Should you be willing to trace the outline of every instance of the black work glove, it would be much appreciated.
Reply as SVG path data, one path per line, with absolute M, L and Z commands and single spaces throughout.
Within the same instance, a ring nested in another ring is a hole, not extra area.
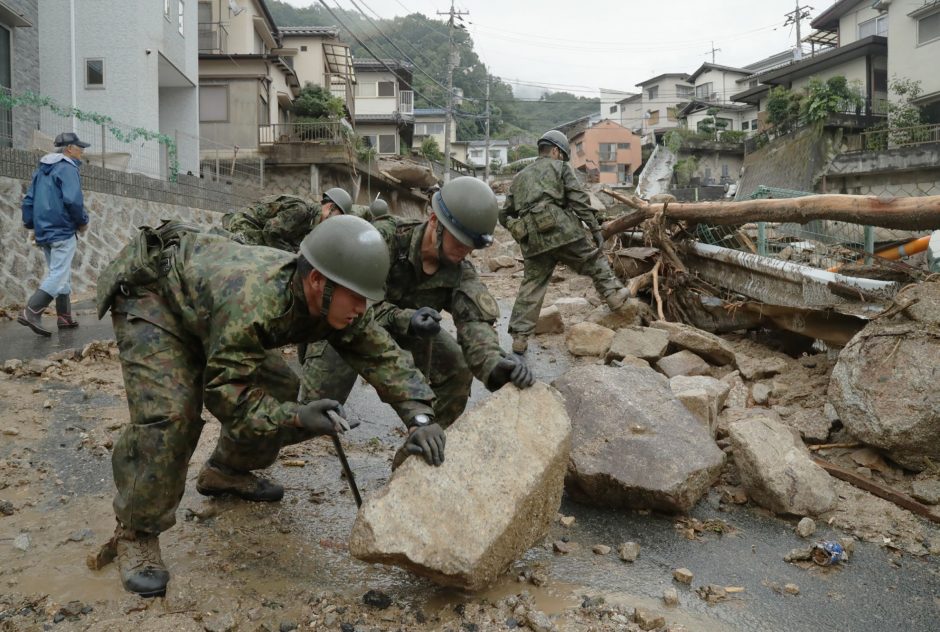
M 419 427 L 410 434 L 405 443 L 405 449 L 412 454 L 422 454 L 429 465 L 440 466 L 444 461 L 444 451 L 446 440 L 446 436 L 443 429 L 435 422 L 428 425 Z
M 347 421 L 341 404 L 337 401 L 329 399 L 320 399 L 301 406 L 297 413 L 300 428 L 317 435 L 335 435 L 359 426 L 359 421 Z
M 490 390 L 497 390 L 510 381 L 517 387 L 521 389 L 530 387 L 534 384 L 535 378 L 532 372 L 526 364 L 523 358 L 514 354 L 502 358 L 492 370 L 486 384 Z
M 442 318 L 440 313 L 434 309 L 429 307 L 422 307 L 417 309 L 411 318 L 408 329 L 408 334 L 420 337 L 430 337 L 436 335 L 441 329 L 440 322 Z
M 593 237 L 596 244 L 597 248 L 602 250 L 604 245 L 605 240 L 603 236 L 602 230 L 599 229 L 593 232 Z

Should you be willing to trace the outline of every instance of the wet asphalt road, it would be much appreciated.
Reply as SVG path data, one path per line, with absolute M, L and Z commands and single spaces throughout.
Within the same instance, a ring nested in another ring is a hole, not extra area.
M 578 519 L 569 530 L 553 527 L 552 537 L 566 535 L 581 548 L 569 555 L 559 557 L 543 547 L 532 548 L 518 565 L 543 563 L 556 590 L 566 594 L 569 605 L 579 601 L 578 595 L 604 595 L 608 602 L 625 603 L 664 612 L 669 620 L 685 624 L 689 630 L 793 631 L 836 630 L 859 632 L 898 630 L 932 632 L 940 629 L 940 565 L 936 559 L 897 555 L 872 544 L 858 543 L 850 563 L 835 569 L 803 568 L 785 563 L 782 558 L 791 549 L 806 544 L 793 533 L 794 522 L 769 516 L 753 508 L 736 507 L 724 512 L 714 492 L 701 501 L 691 515 L 699 519 L 722 518 L 737 530 L 729 535 L 705 534 L 700 541 L 689 541 L 677 534 L 672 517 L 592 508 L 564 500 L 561 511 Z M 41 357 L 65 348 L 80 348 L 91 340 L 113 338 L 109 318 L 98 322 L 78 306 L 82 327 L 43 339 L 15 322 L 0 323 L 0 361 Z M 347 406 L 351 416 L 368 422 L 356 430 L 358 441 L 387 436 L 396 421 L 371 389 L 358 384 Z M 529 355 L 539 378 L 549 381 L 567 370 L 569 356 L 560 350 L 536 350 Z M 639 559 L 633 564 L 622 563 L 615 554 L 596 556 L 590 551 L 593 544 L 604 543 L 614 548 L 623 541 L 636 541 L 642 546 Z M 692 590 L 704 584 L 745 587 L 745 591 L 718 605 L 707 605 Z M 387 574 L 387 589 L 427 596 L 429 585 L 397 570 Z M 97 469 L 67 473 L 76 489 L 97 489 L 108 468 L 104 462 Z M 364 482 L 387 476 L 384 463 L 359 463 Z M 683 566 L 696 573 L 691 589 L 671 582 L 672 569 Z M 677 586 L 681 606 L 670 609 L 662 606 L 661 594 L 666 586 Z M 437 598 L 449 601 L 473 598 L 452 591 L 436 591 Z M 791 582 L 801 587 L 799 596 L 784 595 L 779 589 Z M 99 405 L 96 401 L 80 402 L 78 393 L 65 403 L 78 407 Z M 348 576 L 347 582 L 366 581 L 369 588 L 377 584 L 372 571 L 369 578 Z M 820 524 L 819 538 L 844 536 Z M 348 560 L 337 559 L 337 580 L 348 570 Z M 473 401 L 485 395 L 485 389 L 475 381 Z M 500 328 L 503 342 L 508 345 L 504 318 Z M 504 315 L 510 306 L 501 304 Z

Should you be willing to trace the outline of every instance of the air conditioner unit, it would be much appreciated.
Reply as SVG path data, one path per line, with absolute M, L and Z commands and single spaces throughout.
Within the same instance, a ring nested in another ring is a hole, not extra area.
M 237 4 L 236 0 L 229 0 L 228 4 L 231 12 L 234 17 L 240 14 L 246 10 Z
M 709 96 L 708 100 L 713 101 L 717 101 L 718 99 L 718 93 L 716 92 L 712 92 Z

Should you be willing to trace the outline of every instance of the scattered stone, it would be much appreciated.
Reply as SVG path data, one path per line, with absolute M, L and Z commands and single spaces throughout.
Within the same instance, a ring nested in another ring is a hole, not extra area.
M 93 530 L 85 528 L 79 531 L 76 531 L 70 534 L 67 541 L 80 542 L 93 535 Z
M 529 574 L 528 581 L 532 584 L 536 586 L 541 586 L 546 584 L 548 580 L 548 575 L 546 571 L 542 569 L 533 569 Z
M 656 329 L 640 327 L 625 327 L 618 330 L 613 338 L 605 359 L 607 363 L 630 356 L 650 361 L 658 360 L 665 352 L 669 343 L 668 335 L 663 331 Z
M 56 365 L 55 362 L 45 359 L 36 358 L 29 360 L 26 364 L 26 371 L 31 374 L 40 375 L 50 368 Z
M 560 312 L 557 306 L 553 305 L 541 310 L 535 328 L 535 334 L 559 334 L 564 332 L 564 323 Z
M 529 389 L 503 388 L 463 415 L 448 430 L 447 460 L 439 467 L 428 466 L 421 458 L 410 458 L 395 471 L 387 485 L 370 496 L 359 511 L 348 541 L 351 554 L 360 560 L 400 566 L 438 582 L 474 590 L 488 586 L 514 560 L 545 536 L 559 509 L 571 439 L 571 425 L 559 393 L 546 385 L 537 383 Z M 460 521 L 448 521 L 448 529 L 441 529 L 441 516 L 461 515 Z M 499 494 L 480 496 L 478 489 L 499 489 Z
M 605 305 L 598 306 L 587 316 L 586 321 L 594 323 L 615 330 L 625 327 L 637 326 L 642 324 L 646 315 L 651 315 L 649 305 L 637 299 L 629 299 L 616 310 L 611 310 Z
M 21 533 L 14 538 L 13 543 L 14 548 L 26 552 L 30 547 L 30 539 L 27 533 Z
M 799 586 L 793 583 L 788 583 L 784 585 L 784 592 L 791 595 L 798 595 L 800 592 Z
M 696 589 L 696 593 L 704 600 L 709 603 L 717 603 L 726 600 L 728 594 L 725 587 L 716 585 L 705 585 Z
M 940 480 L 932 479 L 913 480 L 911 487 L 911 495 L 916 499 L 927 504 L 934 505 L 940 504 Z
M 678 568 L 673 571 L 673 576 L 674 580 L 680 583 L 688 585 L 690 584 L 694 578 L 694 574 L 690 570 L 686 568 Z
M 766 383 L 758 382 L 753 385 L 751 389 L 751 396 L 755 403 L 759 405 L 766 405 L 769 401 L 772 390 L 770 386 Z
M 703 375 L 707 373 L 709 369 L 709 364 L 691 351 L 684 350 L 664 357 L 654 363 L 657 369 L 670 378 L 681 375 L 688 376 L 699 375 Z
M 372 607 L 383 610 L 391 606 L 392 600 L 389 595 L 382 591 L 374 589 L 371 589 L 362 596 L 363 603 Z
M 0 514 L 7 516 L 13 515 L 15 510 L 14 506 L 12 502 L 7 500 L 0 500 Z
M 565 527 L 571 527 L 575 523 L 576 519 L 574 516 L 562 516 L 558 519 L 560 524 Z
M 587 299 L 579 297 L 567 297 L 557 299 L 553 305 L 558 309 L 563 317 L 568 319 L 585 313 L 592 308 L 591 304 Z
M 906 468 L 917 471 L 929 468 L 931 462 L 940 461 L 940 414 L 940 389 L 936 389 L 936 376 L 932 369 L 940 356 L 940 321 L 937 317 L 937 308 L 940 303 L 940 283 L 918 283 L 904 290 L 904 301 L 915 301 L 896 317 L 870 321 L 840 352 L 830 378 L 828 396 L 849 434 L 869 445 L 885 451 L 893 460 Z M 904 361 L 886 361 L 887 357 Z M 900 326 L 904 335 L 897 335 Z
M 742 377 L 749 381 L 754 381 L 771 377 L 786 371 L 788 367 L 787 361 L 781 358 L 771 357 L 757 358 L 753 358 L 745 356 L 738 356 L 738 368 Z
M 498 256 L 487 259 L 487 266 L 492 273 L 504 268 L 514 268 L 517 262 L 513 257 L 506 255 Z
M 825 442 L 828 438 L 832 424 L 824 415 L 820 415 L 817 409 L 808 409 L 800 407 L 795 408 L 775 406 L 774 408 L 779 410 L 784 424 L 798 431 L 803 439 L 809 442 Z
M 587 609 L 596 608 L 606 603 L 605 599 L 602 595 L 592 596 L 588 596 L 584 595 L 581 607 Z
M 45 409 L 50 409 L 52 408 L 52 404 L 51 400 L 47 399 L 45 399 L 42 406 Z
M 569 543 L 562 540 L 557 540 L 553 542 L 553 550 L 558 553 L 565 555 L 571 552 L 572 548 Z
M 748 406 L 749 390 L 740 375 L 740 371 L 734 371 L 721 378 L 721 381 L 729 385 L 730 389 L 725 402 L 726 407 L 746 408 Z
M 282 622 L 279 626 L 279 632 L 292 632 L 298 629 L 297 623 L 289 622 Z
M 857 464 L 870 470 L 875 470 L 884 473 L 890 470 L 890 467 L 879 452 L 869 447 L 865 447 L 854 451 L 850 454 L 850 458 Z
M 526 623 L 533 632 L 552 632 L 556 629 L 553 623 L 545 613 L 535 609 L 527 611 L 526 616 Z
M 605 545 L 601 544 L 597 544 L 592 547 L 593 552 L 598 555 L 606 555 L 610 553 L 612 547 Z
M 782 558 L 787 562 L 806 561 L 812 559 L 814 547 L 811 544 L 810 546 L 802 547 L 793 549 Z
M 564 397 L 575 426 L 566 486 L 573 499 L 610 508 L 625 507 L 673 512 L 687 512 L 718 477 L 725 456 L 714 444 L 707 430 L 697 422 L 674 396 L 661 376 L 649 368 L 593 366 L 576 367 L 554 382 Z
M 616 332 L 612 330 L 589 322 L 579 322 L 570 328 L 566 336 L 566 343 L 568 351 L 574 356 L 604 356 L 608 350 Z
M 626 542 L 619 545 L 617 551 L 619 556 L 622 561 L 632 563 L 637 559 L 640 551 L 640 546 L 637 542 Z
M 840 421 L 839 414 L 828 400 L 824 405 L 824 413 L 830 425 L 836 422 Z
M 4 362 L 3 370 L 7 373 L 14 373 L 19 371 L 23 369 L 24 364 L 22 360 L 18 359 L 11 359 Z
M 651 368 L 649 362 L 632 356 L 626 356 L 622 359 L 611 362 L 611 366 L 619 367 L 626 366 L 630 366 L 647 369 Z
M 1 434 L 5 435 L 6 436 L 19 436 L 20 433 L 18 429 L 12 428 L 4 428 Z
M 664 617 L 649 612 L 638 608 L 634 610 L 633 621 L 644 631 L 654 630 L 665 626 L 665 621 Z
M 664 589 L 662 598 L 665 605 L 668 606 L 678 606 L 679 600 L 678 591 L 673 587 L 668 587 Z
M 789 429 L 757 409 L 752 409 L 752 416 L 732 423 L 729 430 L 739 476 L 751 499 L 776 513 L 802 515 L 818 515 L 832 508 L 837 498 L 832 479 L 820 466 L 813 462 L 804 444 L 791 433 Z
M 204 618 L 202 622 L 205 632 L 232 632 L 237 629 L 236 623 L 233 614 L 229 613 L 222 613 Z
M 651 323 L 651 327 L 661 329 L 668 333 L 670 343 L 681 349 L 690 351 L 714 364 L 719 366 L 728 365 L 736 366 L 737 362 L 736 354 L 730 344 L 717 336 L 686 324 L 659 320 Z
M 708 376 L 687 376 L 681 375 L 669 379 L 670 388 L 682 404 L 708 429 L 712 437 L 716 436 L 718 424 L 718 417 L 730 390 L 730 385 L 724 382 Z
M 796 532 L 801 538 L 807 538 L 813 535 L 816 529 L 816 523 L 812 518 L 804 517 L 797 523 Z

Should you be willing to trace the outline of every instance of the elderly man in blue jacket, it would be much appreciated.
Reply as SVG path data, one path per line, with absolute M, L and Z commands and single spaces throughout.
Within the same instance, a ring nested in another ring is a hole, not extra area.
M 54 143 L 57 150 L 42 157 L 22 204 L 23 226 L 33 231 L 35 241 L 43 250 L 48 268 L 47 274 L 17 319 L 19 323 L 29 327 L 38 335 L 51 336 L 52 332 L 41 324 L 41 316 L 46 307 L 55 299 L 57 315 L 57 325 L 59 329 L 73 328 L 78 326 L 71 313 L 70 298 L 71 265 L 77 246 L 76 233 L 84 233 L 87 229 L 89 218 L 84 206 L 79 175 L 79 168 L 84 150 L 90 144 L 83 142 L 73 131 L 57 135 Z

